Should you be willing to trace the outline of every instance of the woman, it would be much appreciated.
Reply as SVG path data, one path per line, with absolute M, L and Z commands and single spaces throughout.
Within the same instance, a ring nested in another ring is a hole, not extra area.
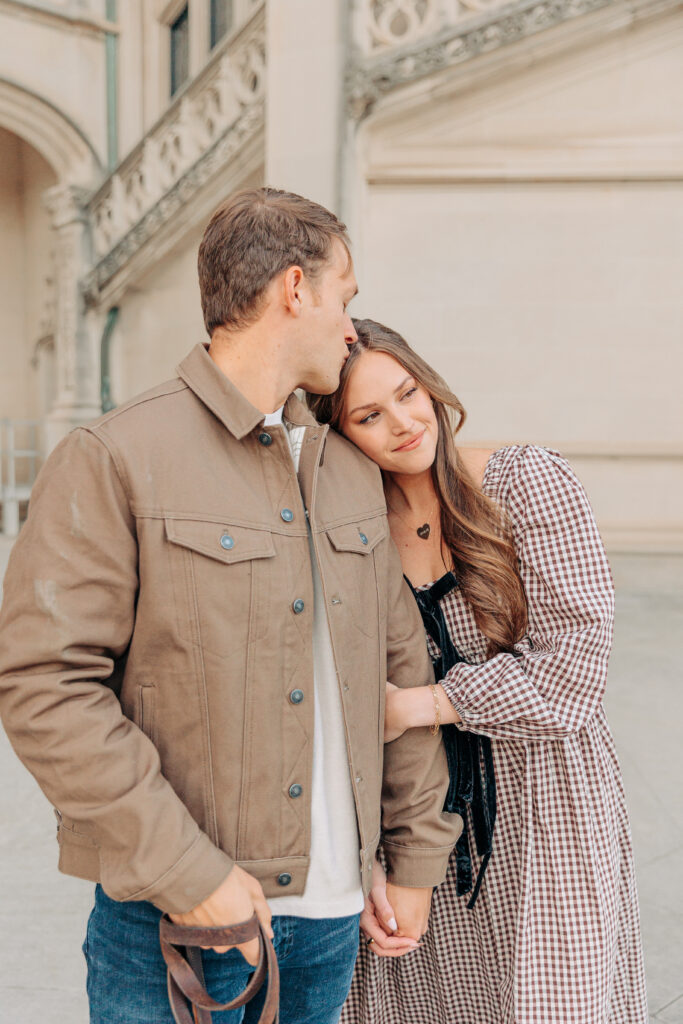
M 435 891 L 430 928 L 418 949 L 408 954 L 391 932 L 381 865 L 376 866 L 375 885 L 361 922 L 365 937 L 342 1024 L 648 1024 L 630 834 L 619 767 L 602 703 L 613 625 L 613 590 L 609 568 L 586 495 L 565 460 L 558 453 L 531 446 L 512 446 L 488 453 L 455 448 L 454 437 L 464 420 L 465 411 L 441 378 L 394 332 L 370 320 L 354 322 L 358 335 L 335 395 L 310 397 L 317 418 L 334 426 L 378 464 L 383 472 L 390 528 L 425 623 L 438 686 L 387 692 L 386 742 L 412 727 L 442 726 L 452 775 L 447 810 L 460 810 L 467 822 L 464 837 L 452 855 L 447 880 Z

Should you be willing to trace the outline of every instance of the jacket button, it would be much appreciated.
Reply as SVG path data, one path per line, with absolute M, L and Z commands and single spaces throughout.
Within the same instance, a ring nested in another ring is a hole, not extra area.
M 303 789 L 300 784 L 292 784 L 289 789 L 289 796 L 294 799 L 299 797 L 302 795 Z
M 228 534 L 223 534 L 220 539 L 220 544 L 223 549 L 228 550 L 232 549 L 234 547 L 235 543 L 234 539 Z
M 301 703 L 304 699 L 304 692 L 300 689 L 295 689 L 290 693 L 289 698 L 291 703 L 296 705 Z
M 292 879 L 291 874 L 287 873 L 281 873 L 278 877 L 277 881 L 280 886 L 287 886 L 291 883 Z
M 261 444 L 266 447 L 272 445 L 272 436 L 268 433 L 264 431 L 259 434 L 258 439 Z
M 366 545 L 368 544 L 368 540 L 367 536 L 363 533 L 359 532 L 360 539 L 363 544 Z
M 295 614 L 299 614 L 303 612 L 305 607 L 305 602 L 301 599 L 297 599 L 292 603 L 292 608 Z
M 288 522 L 292 522 L 294 518 L 294 512 L 287 508 L 282 509 L 280 514 L 283 521 Z

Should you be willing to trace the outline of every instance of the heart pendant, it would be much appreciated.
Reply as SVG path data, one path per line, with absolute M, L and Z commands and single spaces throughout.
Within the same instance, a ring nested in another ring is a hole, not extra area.
M 430 534 L 430 527 L 429 523 L 426 523 L 420 527 L 416 530 L 418 537 L 425 540 L 429 538 Z

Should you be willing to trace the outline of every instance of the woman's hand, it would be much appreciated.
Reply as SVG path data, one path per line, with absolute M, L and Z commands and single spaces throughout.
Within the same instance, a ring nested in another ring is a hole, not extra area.
M 387 681 L 386 686 L 386 700 L 384 734 L 384 742 L 389 743 L 401 736 L 409 726 L 408 722 L 404 721 L 402 716 L 405 692 Z
M 419 943 L 412 938 L 395 936 L 391 933 L 396 932 L 397 926 L 393 910 L 386 896 L 386 876 L 381 864 L 376 858 L 373 867 L 371 895 L 365 899 L 365 907 L 360 920 L 361 931 L 373 952 L 378 956 L 393 957 L 401 956 L 418 947 Z

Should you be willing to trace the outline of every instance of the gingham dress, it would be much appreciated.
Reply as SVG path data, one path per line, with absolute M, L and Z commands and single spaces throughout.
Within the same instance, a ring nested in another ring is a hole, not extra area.
M 497 810 L 492 855 L 476 906 L 467 910 L 468 896 L 456 897 L 453 856 L 445 882 L 435 891 L 430 928 L 422 948 L 400 959 L 378 958 L 362 942 L 352 988 L 342 1015 L 342 1024 L 647 1024 L 648 1019 L 629 824 L 618 762 L 602 704 L 613 625 L 613 590 L 610 571 L 588 500 L 566 461 L 556 452 L 531 446 L 511 446 L 493 453 L 485 470 L 484 491 L 504 506 L 509 514 L 529 607 L 528 635 L 516 647 L 516 655 L 502 654 L 485 661 L 485 643 L 457 586 L 441 602 L 452 639 L 467 663 L 455 664 L 442 683 L 467 730 L 491 737 L 497 793 Z M 470 834 L 474 872 L 480 863 Z

